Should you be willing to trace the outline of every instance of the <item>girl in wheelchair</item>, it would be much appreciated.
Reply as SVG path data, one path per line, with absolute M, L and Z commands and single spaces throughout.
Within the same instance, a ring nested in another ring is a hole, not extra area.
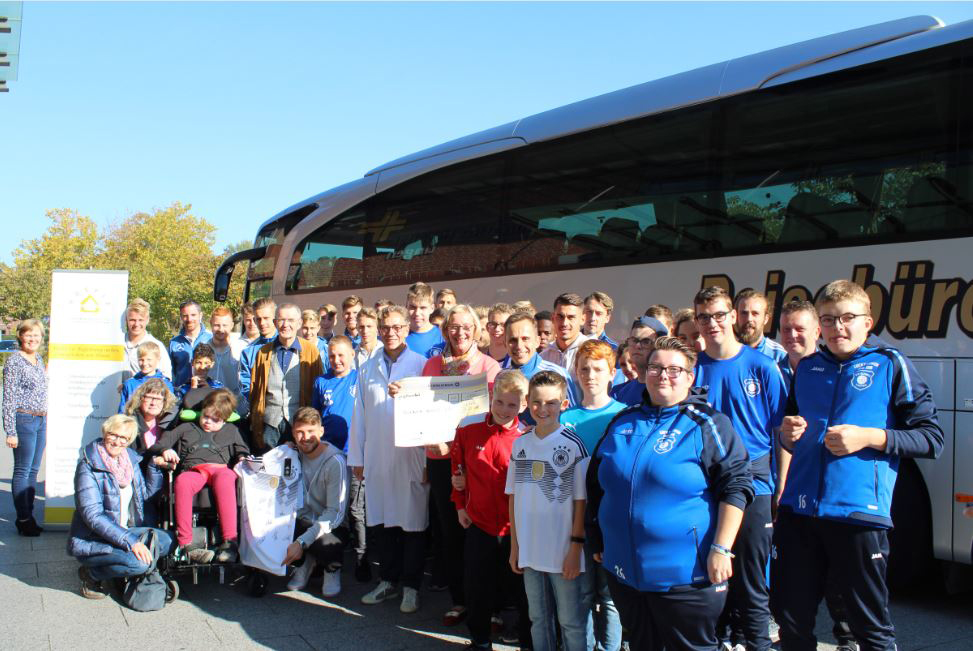
M 174 484 L 174 507 L 178 548 L 175 557 L 197 563 L 208 563 L 214 561 L 224 563 L 234 562 L 237 557 L 237 522 L 236 475 L 230 467 L 250 453 L 236 427 L 226 422 L 234 412 L 236 401 L 230 390 L 220 388 L 211 392 L 201 403 L 199 422 L 187 422 L 164 434 L 149 450 L 158 465 L 178 468 Z M 193 543 L 192 518 L 193 497 L 207 485 L 211 488 L 216 504 L 223 541 L 215 550 L 206 549 L 203 543 Z

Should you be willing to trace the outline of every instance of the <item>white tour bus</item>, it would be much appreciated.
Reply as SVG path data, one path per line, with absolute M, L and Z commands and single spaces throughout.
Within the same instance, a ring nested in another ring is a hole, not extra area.
M 947 443 L 938 461 L 903 461 L 894 498 L 891 573 L 897 584 L 930 575 L 933 557 L 944 561 L 954 581 L 971 562 L 972 519 L 963 517 L 965 502 L 973 502 L 973 80 L 973 20 L 946 27 L 934 17 L 917 16 L 840 33 L 717 64 L 603 95 L 490 129 L 388 163 L 351 182 L 294 205 L 261 225 L 253 248 L 228 258 L 215 278 L 216 300 L 224 300 L 234 264 L 247 262 L 247 299 L 267 296 L 313 308 L 357 293 L 369 304 L 382 297 L 404 302 L 406 288 L 416 280 L 454 289 L 462 302 L 485 305 L 527 299 L 543 310 L 562 292 L 606 291 L 616 302 L 608 333 L 619 340 L 649 304 L 688 307 L 697 289 L 718 283 L 734 293 L 749 287 L 764 291 L 775 308 L 796 297 L 812 299 L 824 284 L 839 277 L 861 282 L 871 296 L 877 334 L 910 355 L 935 394 Z M 777 336 L 776 318 L 766 334 Z

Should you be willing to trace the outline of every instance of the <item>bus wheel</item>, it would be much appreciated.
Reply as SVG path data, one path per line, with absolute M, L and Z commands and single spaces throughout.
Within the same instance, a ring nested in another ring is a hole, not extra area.
M 890 589 L 897 592 L 910 590 L 931 583 L 938 575 L 933 556 L 932 545 L 932 520 L 929 495 L 920 472 L 914 462 L 904 459 L 900 466 L 891 504 L 891 512 L 894 528 L 889 534 L 890 553 L 887 570 L 887 581 Z

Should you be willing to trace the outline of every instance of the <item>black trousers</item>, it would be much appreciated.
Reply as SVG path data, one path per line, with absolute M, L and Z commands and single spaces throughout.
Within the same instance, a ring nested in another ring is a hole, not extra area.
M 742 639 L 748 651 L 767 651 L 771 646 L 769 631 L 770 610 L 769 605 L 769 593 L 766 576 L 773 531 L 770 495 L 758 495 L 746 509 L 740 529 L 733 547 L 735 557 L 732 561 L 733 574 L 730 579 L 725 608 L 718 621 L 717 628 L 720 637 L 724 637 L 726 629 L 731 630 L 728 639 L 734 642 Z
M 453 605 L 466 605 L 466 598 L 464 588 L 464 564 L 463 560 L 465 531 L 459 524 L 455 507 L 451 499 L 451 459 L 427 459 L 427 472 L 431 490 L 431 495 L 437 515 L 437 524 L 439 528 L 441 545 L 441 561 Z
M 885 579 L 889 547 L 886 530 L 794 514 L 789 511 L 780 511 L 774 536 L 775 556 L 772 566 L 774 590 L 772 604 L 776 619 L 780 627 L 781 646 L 784 651 L 811 651 L 817 647 L 814 631 L 817 608 L 825 592 L 830 572 L 843 602 L 851 632 L 863 651 L 887 651 L 895 648 L 894 630 L 888 608 L 888 592 Z
M 493 536 L 472 524 L 465 532 L 465 569 L 466 603 L 468 610 L 467 623 L 473 644 L 488 645 L 491 639 L 491 615 L 506 606 L 514 606 L 518 612 L 518 630 L 521 648 L 530 648 L 530 622 L 527 599 L 522 575 L 515 574 L 509 566 L 510 546 L 510 536 Z
M 339 570 L 342 566 L 344 546 L 349 536 L 348 528 L 341 526 L 331 533 L 341 541 L 333 544 L 324 544 L 320 538 L 307 547 L 306 553 L 315 559 L 317 563 L 329 571 Z M 295 524 L 294 540 L 305 533 L 312 523 L 299 517 Z
M 612 574 L 608 573 L 609 588 L 624 628 L 628 630 L 631 651 L 715 651 L 719 644 L 715 631 L 717 621 L 724 607 L 727 595 L 726 584 L 682 591 L 658 592 L 642 592 L 620 582 Z
M 382 526 L 380 532 L 379 539 L 379 573 L 382 580 L 397 584 L 400 580 L 405 587 L 419 589 L 423 570 L 425 546 L 425 532 L 406 532 L 400 527 L 386 527 Z
M 355 537 L 355 554 L 359 562 L 366 558 L 367 552 L 368 528 L 366 524 L 365 499 L 365 479 L 358 480 L 354 473 L 350 473 L 348 504 L 348 516 L 349 526 Z

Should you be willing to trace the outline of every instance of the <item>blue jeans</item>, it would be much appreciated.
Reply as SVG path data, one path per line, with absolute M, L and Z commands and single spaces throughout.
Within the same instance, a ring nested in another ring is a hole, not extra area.
M 587 647 L 586 642 L 586 617 L 584 613 L 581 598 L 581 577 L 571 580 L 564 579 L 562 575 L 537 571 L 530 568 L 524 568 L 524 582 L 528 600 L 529 614 L 531 621 L 531 634 L 534 651 L 557 651 L 556 631 L 554 627 L 555 613 L 560 624 L 564 651 L 585 651 Z
M 78 558 L 79 562 L 88 568 L 91 578 L 97 581 L 115 578 L 123 578 L 142 575 L 149 571 L 151 566 L 137 559 L 133 552 L 115 547 L 111 552 Z M 155 533 L 157 537 L 157 546 L 155 550 L 155 563 L 161 557 L 168 554 L 173 546 L 173 540 L 170 534 L 163 530 L 155 529 Z M 135 527 L 128 530 L 140 537 L 152 529 L 147 527 Z
M 17 519 L 26 520 L 33 517 L 33 510 L 37 475 L 46 445 L 46 417 L 17 412 L 16 417 L 16 430 L 19 444 L 13 449 L 14 457 L 14 466 L 12 476 L 12 493 Z
M 606 571 L 601 564 L 595 562 L 587 546 L 585 546 L 585 565 L 586 571 L 579 579 L 582 583 L 582 607 L 587 619 L 586 632 L 588 649 L 595 651 L 620 651 L 622 640 L 622 625 L 609 589 Z M 597 604 L 600 612 L 595 613 L 594 608 Z

